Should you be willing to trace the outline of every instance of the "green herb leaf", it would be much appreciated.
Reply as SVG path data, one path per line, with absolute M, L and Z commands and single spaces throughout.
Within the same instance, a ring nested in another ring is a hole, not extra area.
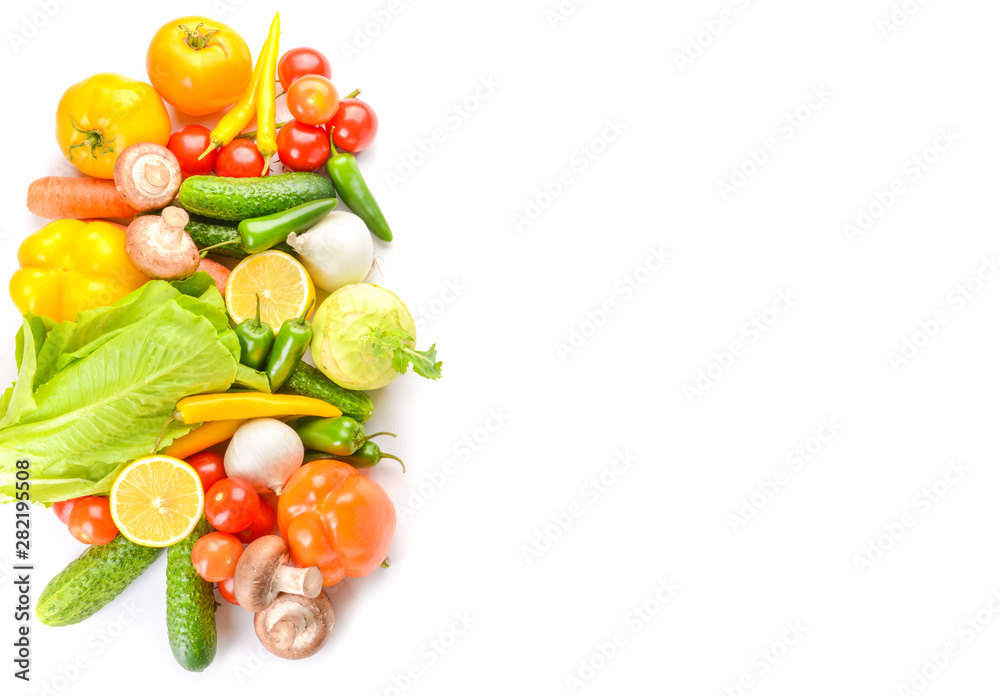
M 396 328 L 384 329 L 377 327 L 372 327 L 362 338 L 363 343 L 370 346 L 372 356 L 378 358 L 387 357 L 391 358 L 392 368 L 401 374 L 405 374 L 411 364 L 415 373 L 427 379 L 437 379 L 441 377 L 442 362 L 436 360 L 436 343 L 425 351 L 418 351 L 413 346 L 415 342 L 411 336 L 401 329 Z

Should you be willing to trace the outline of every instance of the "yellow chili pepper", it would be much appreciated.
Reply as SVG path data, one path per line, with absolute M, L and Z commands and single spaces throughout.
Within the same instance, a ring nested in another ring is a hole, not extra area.
M 276 13 L 271 25 L 266 45 L 267 51 L 260 59 L 264 64 L 259 75 L 259 83 L 256 93 L 256 109 L 258 117 L 256 144 L 265 161 L 261 176 L 265 175 L 269 168 L 271 159 L 277 150 L 276 135 L 275 78 L 278 58 L 280 26 L 279 13 Z
M 340 409 L 322 400 L 303 396 L 254 392 L 236 393 L 206 394 L 187 397 L 178 402 L 174 415 L 175 420 L 185 423 L 192 423 L 251 418 L 295 416 L 339 417 L 342 413 Z
M 231 419 L 208 422 L 185 435 L 175 440 L 163 450 L 163 454 L 180 459 L 185 458 L 231 438 L 238 428 L 244 423 L 246 419 Z
M 198 157 L 201 159 L 214 149 L 227 145 L 244 129 L 255 114 L 255 99 L 258 89 L 260 75 L 265 63 L 265 58 L 268 54 L 270 38 L 263 46 L 253 71 L 248 85 L 238 100 L 222 118 L 210 134 L 211 145 Z

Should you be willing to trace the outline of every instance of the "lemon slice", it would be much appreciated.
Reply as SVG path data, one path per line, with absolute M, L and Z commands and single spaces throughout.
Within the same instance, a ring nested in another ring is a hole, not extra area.
M 120 532 L 127 538 L 137 544 L 150 547 L 165 547 L 178 542 L 188 536 L 200 519 L 204 509 L 204 494 L 200 478 L 193 468 L 182 460 L 163 455 L 154 455 L 139 459 L 127 466 L 117 478 L 111 491 L 110 504 L 112 517 Z
M 287 253 L 272 250 L 251 255 L 242 261 L 232 270 L 227 284 L 225 300 L 228 311 L 235 324 L 256 316 L 256 297 L 260 297 L 261 319 L 277 331 L 285 320 L 300 316 L 315 299 L 315 288 L 312 280 L 304 266 Z

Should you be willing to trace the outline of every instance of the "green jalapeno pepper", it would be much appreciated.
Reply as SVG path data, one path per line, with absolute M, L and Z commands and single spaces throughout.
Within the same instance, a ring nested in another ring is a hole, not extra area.
M 284 321 L 275 338 L 274 343 L 269 355 L 265 371 L 271 387 L 272 393 L 277 391 L 285 382 L 299 363 L 309 348 L 312 338 L 312 326 L 305 318 L 314 303 L 311 301 L 301 316 Z
M 338 194 L 351 211 L 363 220 L 371 232 L 384 241 L 391 241 L 393 237 L 389 226 L 380 208 L 363 177 L 354 155 L 346 152 L 338 152 L 333 148 L 331 139 L 331 149 L 333 153 L 326 166 L 327 172 Z
M 314 417 L 298 419 L 292 425 L 305 447 L 322 451 L 331 454 L 345 456 L 353 453 L 362 446 L 365 441 L 365 434 L 364 427 L 352 418 L 344 416 L 333 418 L 324 418 Z
M 274 340 L 274 333 L 272 327 L 260 320 L 260 299 L 258 294 L 256 298 L 257 302 L 256 314 L 254 318 L 248 318 L 234 328 L 241 349 L 240 362 L 244 365 L 258 371 L 262 370 L 266 363 Z
M 366 441 L 380 435 L 389 435 L 396 437 L 394 433 L 381 432 L 366 436 L 364 427 L 353 418 L 346 416 L 333 418 L 311 417 L 298 418 L 289 423 L 297 432 L 305 447 L 338 456 L 351 455 L 364 445 Z
M 345 462 L 356 468 L 370 468 L 376 466 L 384 457 L 399 461 L 405 474 L 405 465 L 401 459 L 393 455 L 383 452 L 374 441 L 368 439 L 355 453 L 348 455 L 335 455 L 320 451 L 310 451 L 305 453 L 304 463 L 322 459 L 334 459 Z
M 240 222 L 237 229 L 240 235 L 242 249 L 249 253 L 256 253 L 270 248 L 286 240 L 290 232 L 301 233 L 313 226 L 337 206 L 338 200 L 334 198 L 309 201 L 289 209 L 265 216 L 247 219 Z

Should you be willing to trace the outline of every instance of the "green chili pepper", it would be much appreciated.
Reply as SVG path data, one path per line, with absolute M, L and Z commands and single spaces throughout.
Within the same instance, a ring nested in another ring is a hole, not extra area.
M 244 365 L 258 371 L 262 370 L 267 361 L 274 339 L 274 333 L 272 327 L 260 320 L 260 297 L 256 295 L 257 305 L 255 317 L 246 319 L 237 326 L 234 331 L 238 339 L 241 351 L 240 362 Z
M 388 458 L 399 461 L 405 474 L 405 465 L 401 459 L 393 455 L 383 452 L 373 440 L 367 440 L 355 453 L 348 455 L 335 455 L 320 451 L 309 451 L 305 453 L 304 463 L 320 460 L 331 459 L 345 462 L 356 468 L 370 468 L 378 464 L 381 459 Z
M 331 454 L 345 456 L 353 453 L 362 446 L 365 441 L 365 434 L 364 427 L 352 418 L 344 416 L 333 418 L 326 418 L 314 417 L 298 419 L 292 425 L 305 447 L 322 451 Z
M 289 423 L 297 432 L 305 447 L 338 456 L 346 456 L 352 454 L 362 447 L 366 441 L 380 435 L 391 435 L 395 438 L 395 434 L 385 432 L 375 433 L 366 437 L 364 427 L 353 418 L 346 416 L 333 418 L 311 417 L 298 418 Z
M 333 198 L 310 201 L 286 210 L 265 216 L 243 220 L 238 225 L 242 248 L 249 253 L 256 253 L 270 248 L 286 240 L 290 232 L 301 233 L 317 223 L 338 205 L 338 200 Z
M 393 237 L 389 226 L 380 208 L 363 177 L 353 153 L 337 152 L 330 142 L 333 154 L 327 163 L 326 168 L 332 182 L 341 199 L 353 212 L 365 222 L 371 232 L 384 241 L 391 241 Z
M 312 339 L 312 326 L 305 318 L 314 303 L 311 301 L 301 316 L 296 318 L 286 320 L 281 326 L 275 338 L 267 363 L 265 371 L 270 383 L 272 393 L 277 391 L 286 381 L 307 351 Z
M 401 459 L 393 455 L 382 452 L 378 445 L 372 440 L 367 440 L 356 452 L 350 455 L 337 457 L 341 460 L 357 468 L 368 468 L 376 466 L 382 458 L 389 458 L 398 461 L 401 465 L 405 474 L 405 465 Z

